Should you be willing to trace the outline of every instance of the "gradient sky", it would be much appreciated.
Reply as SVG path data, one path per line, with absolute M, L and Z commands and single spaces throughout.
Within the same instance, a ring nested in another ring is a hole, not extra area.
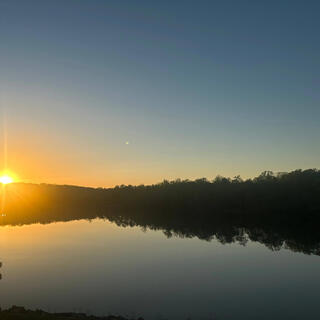
M 142 1 L 48 0 L 34 1 L 0 0 L 0 79 L 1 137 L 0 151 L 4 150 L 4 131 L 7 136 L 7 167 L 23 181 L 102 186 L 159 182 L 163 179 L 213 177 L 217 175 L 250 177 L 258 175 L 262 170 L 287 171 L 299 168 L 319 168 L 320 152 L 320 105 L 319 74 L 320 68 L 319 19 L 320 1 Z M 0 163 L 4 167 L 4 154 Z

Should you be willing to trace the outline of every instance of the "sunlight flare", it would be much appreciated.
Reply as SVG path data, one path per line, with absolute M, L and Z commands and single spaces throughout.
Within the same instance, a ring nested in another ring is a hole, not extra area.
M 7 175 L 4 175 L 0 177 L 0 183 L 4 184 L 8 184 L 13 182 L 13 178 Z

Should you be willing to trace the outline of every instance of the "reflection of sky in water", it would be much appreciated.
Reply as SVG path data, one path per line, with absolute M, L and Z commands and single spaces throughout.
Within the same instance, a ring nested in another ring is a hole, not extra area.
M 118 313 L 131 316 L 142 315 L 151 319 L 162 316 L 171 319 L 178 318 L 185 319 L 189 316 L 195 319 L 216 315 L 221 319 L 319 319 L 320 315 L 317 299 L 320 283 L 320 258 L 284 250 L 273 252 L 262 245 L 250 242 L 244 247 L 236 243 L 223 245 L 215 241 L 209 242 L 193 239 L 166 238 L 161 231 L 152 231 L 142 232 L 138 227 L 130 228 L 120 228 L 106 221 L 95 220 L 90 223 L 85 221 L 16 227 L 0 227 L 0 259 L 3 263 L 2 271 L 3 277 L 0 284 L 1 307 L 7 307 L 14 304 L 54 311 L 89 311 L 99 314 Z

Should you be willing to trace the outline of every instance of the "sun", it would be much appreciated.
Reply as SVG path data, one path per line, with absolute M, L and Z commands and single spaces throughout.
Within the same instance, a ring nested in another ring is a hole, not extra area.
M 0 183 L 4 184 L 8 184 L 13 182 L 13 178 L 7 175 L 4 175 L 0 177 Z

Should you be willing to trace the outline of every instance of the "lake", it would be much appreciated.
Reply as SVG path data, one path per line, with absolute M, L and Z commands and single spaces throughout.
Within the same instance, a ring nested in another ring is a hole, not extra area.
M 214 238 L 209 241 L 201 240 L 197 237 L 167 236 L 160 230 L 152 230 L 135 226 L 120 226 L 106 219 L 97 219 L 90 220 L 78 220 L 45 224 L 33 224 L 18 226 L 4 225 L 0 227 L 0 255 L 2 279 L 0 283 L 1 307 L 6 308 L 14 304 L 33 309 L 39 308 L 51 312 L 70 311 L 85 312 L 97 315 L 118 314 L 131 317 L 142 316 L 146 319 L 290 319 L 320 319 L 320 311 L 318 299 L 320 286 L 320 259 L 318 255 L 311 255 L 282 248 L 276 251 L 270 250 L 264 243 L 248 240 L 245 245 L 238 241 L 224 244 Z

